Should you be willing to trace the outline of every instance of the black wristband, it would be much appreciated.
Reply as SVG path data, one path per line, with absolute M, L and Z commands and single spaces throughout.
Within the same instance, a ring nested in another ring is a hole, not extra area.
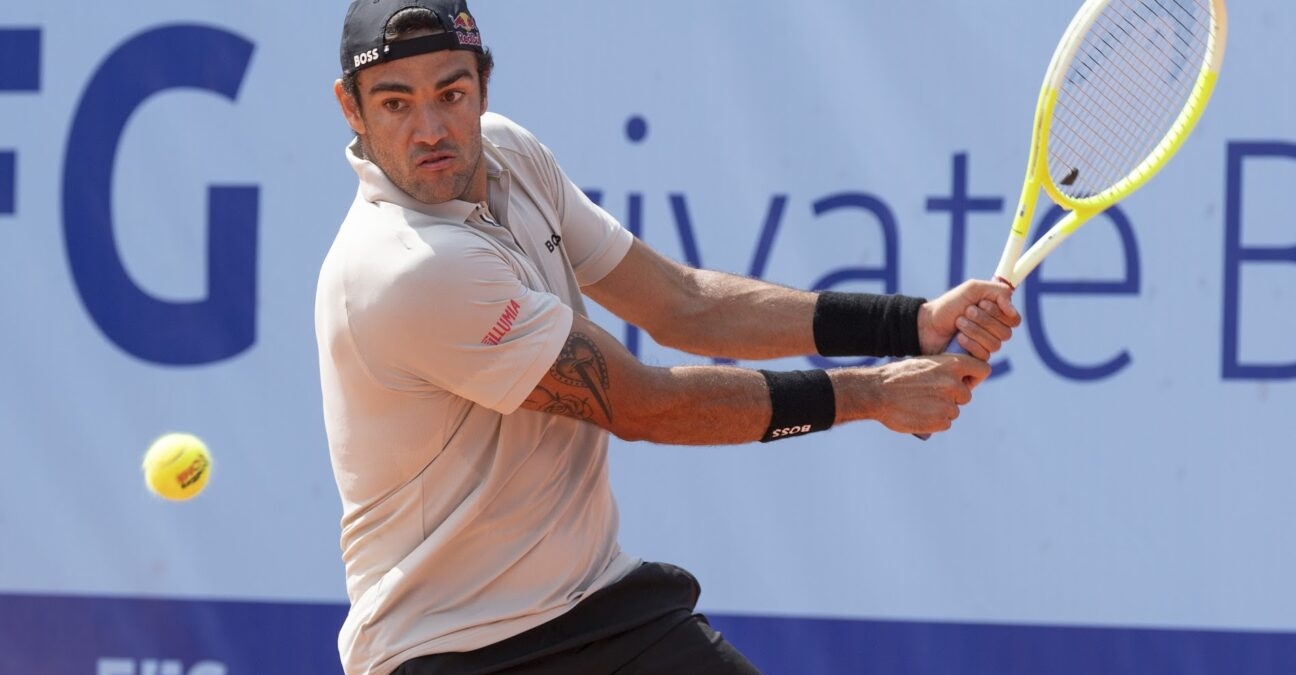
M 878 295 L 863 293 L 821 292 L 816 302 L 813 324 L 814 339 L 818 353 L 824 356 L 909 356 L 921 354 L 917 323 L 918 310 L 926 299 L 900 295 Z
M 771 420 L 761 442 L 765 442 L 829 429 L 836 419 L 836 406 L 834 389 L 828 374 L 823 370 L 811 370 L 778 372 L 761 370 L 769 389 L 772 411 Z

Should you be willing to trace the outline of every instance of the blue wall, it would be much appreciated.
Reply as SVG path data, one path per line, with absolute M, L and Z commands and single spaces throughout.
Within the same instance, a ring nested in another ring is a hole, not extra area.
M 687 566 L 703 583 L 701 609 L 770 673 L 1294 673 L 1296 543 L 1282 515 L 1296 510 L 1289 477 L 1296 474 L 1296 223 L 1287 198 L 1296 179 L 1296 94 L 1276 84 L 1296 80 L 1290 45 L 1296 6 L 1274 0 L 1236 4 L 1225 68 L 1209 112 L 1176 161 L 1142 191 L 1074 236 L 1016 294 L 1027 320 L 953 430 L 926 443 L 865 423 L 767 446 L 689 449 L 614 442 L 610 470 L 623 515 L 622 546 L 633 555 Z M 0 273 L 11 290 L 0 302 L 0 542 L 0 674 L 169 675 L 337 672 L 335 636 L 346 602 L 337 538 L 340 513 L 322 426 L 312 314 L 317 269 L 356 188 L 342 151 L 350 136 L 331 94 L 343 7 L 291 2 L 170 3 L 147 0 L 130 5 L 10 3 L 0 18 Z M 490 107 L 533 129 L 586 191 L 649 244 L 680 260 L 797 286 L 934 295 L 966 276 L 988 276 L 998 259 L 1025 159 L 1031 113 L 1044 67 L 1074 8 L 1070 3 L 984 2 L 888 3 L 817 0 L 787 4 L 718 0 L 676 12 L 656 4 L 477 0 L 473 11 L 497 59 Z M 193 432 L 209 442 L 215 461 L 209 490 L 188 504 L 163 503 L 144 489 L 138 464 L 149 441 L 168 431 Z M 652 363 L 706 362 L 669 350 L 595 307 L 595 318 Z M 761 367 L 831 366 L 851 360 L 785 359 Z

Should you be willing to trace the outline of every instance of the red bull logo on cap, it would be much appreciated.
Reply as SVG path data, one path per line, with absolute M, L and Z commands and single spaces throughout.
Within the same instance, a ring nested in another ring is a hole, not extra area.
M 475 21 L 471 15 L 466 12 L 460 12 L 453 20 L 453 25 L 456 36 L 460 45 L 468 46 L 481 47 L 481 37 Z

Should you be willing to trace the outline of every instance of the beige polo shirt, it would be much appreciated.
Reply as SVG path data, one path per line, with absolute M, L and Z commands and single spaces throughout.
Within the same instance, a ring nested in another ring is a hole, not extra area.
M 508 638 L 563 614 L 589 593 L 620 578 L 638 563 L 617 547 L 618 513 L 607 481 L 607 433 L 592 424 L 518 408 L 553 363 L 569 335 L 573 312 L 585 313 L 579 287 L 598 281 L 618 264 L 631 246 L 633 236 L 567 179 L 548 150 L 527 131 L 498 114 L 483 116 L 483 149 L 488 168 L 489 197 L 486 203 L 421 204 L 394 186 L 374 164 L 357 156 L 354 142 L 346 154 L 359 177 L 359 192 L 322 266 L 317 288 L 316 321 L 325 425 L 342 506 L 341 547 L 351 608 L 338 640 L 347 675 L 388 674 L 408 658 L 433 653 L 470 650 Z

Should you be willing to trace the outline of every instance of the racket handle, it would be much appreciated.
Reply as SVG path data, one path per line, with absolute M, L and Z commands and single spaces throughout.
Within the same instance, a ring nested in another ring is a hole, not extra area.
M 965 355 L 969 353 L 957 342 L 957 334 L 947 347 L 944 353 L 949 354 L 958 354 Z
M 949 354 L 967 354 L 966 350 L 963 349 L 957 340 L 957 335 L 952 339 L 945 352 Z M 921 440 L 926 441 L 931 437 L 932 433 L 916 433 L 912 435 Z
M 954 354 L 967 354 L 966 350 L 962 348 L 958 341 L 958 332 L 954 337 L 946 348 L 945 353 Z M 995 280 L 1007 286 L 1014 292 L 1018 285 L 1011 281 L 1003 274 L 996 273 Z M 915 433 L 914 436 L 924 441 L 930 438 L 932 434 L 928 433 Z M 1012 269 L 1012 265 L 1001 260 L 1000 269 Z M 1005 250 L 1004 261 L 1008 260 L 1009 252 L 1013 249 Z M 1019 243 L 1014 254 L 1019 253 L 1021 247 Z M 1009 244 L 1010 248 L 1014 245 L 1011 238 Z

